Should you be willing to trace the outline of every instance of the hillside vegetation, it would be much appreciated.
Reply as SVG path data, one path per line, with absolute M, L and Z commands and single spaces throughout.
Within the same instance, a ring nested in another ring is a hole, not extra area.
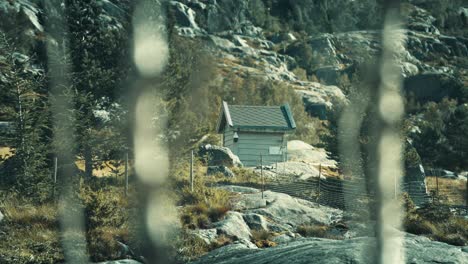
M 189 190 L 189 153 L 205 144 L 220 144 L 215 128 L 222 101 L 232 104 L 257 105 L 290 105 L 297 127 L 290 137 L 327 150 L 338 163 L 336 174 L 344 174 L 346 157 L 341 156 L 338 135 L 348 132 L 338 125 L 349 104 L 361 106 L 362 123 L 356 139 L 359 144 L 355 159 L 363 168 L 361 177 L 372 177 L 373 148 L 377 146 L 374 120 L 379 111 L 376 99 L 370 96 L 378 87 L 376 59 L 381 53 L 381 31 L 384 21 L 382 0 L 351 1 L 347 0 L 235 0 L 204 1 L 200 0 L 145 1 L 155 15 L 164 9 L 164 37 L 169 48 L 168 60 L 160 75 L 147 78 L 140 75 L 133 59 L 136 2 L 128 0 L 11 0 L 0 2 L 0 122 L 8 122 L 8 128 L 0 130 L 0 213 L 5 217 L 0 223 L 0 263 L 64 263 L 63 237 L 80 242 L 76 250 L 94 262 L 133 257 L 142 262 L 146 244 L 141 240 L 140 203 L 149 187 L 139 182 L 133 167 L 134 154 L 133 128 L 136 116 L 135 101 L 142 87 L 147 87 L 155 109 L 150 121 L 167 120 L 164 129 L 150 140 L 158 140 L 167 145 L 170 164 L 168 181 L 161 186 L 178 208 L 178 231 L 167 254 L 184 261 L 195 259 L 214 249 L 235 242 L 231 236 L 221 236 L 208 245 L 190 233 L 223 220 L 232 207 L 236 194 L 207 186 L 227 180 L 218 175 L 206 180 L 206 158 L 195 155 L 195 192 Z M 399 133 L 405 144 L 404 153 L 405 169 L 428 167 L 452 170 L 458 173 L 468 170 L 468 7 L 464 0 L 403 0 L 400 9 L 404 21 L 405 43 L 395 60 L 401 68 L 405 113 Z M 466 222 L 441 207 L 416 208 L 406 199 L 405 229 L 409 232 L 455 245 L 467 245 Z M 84 228 L 63 234 L 58 210 L 63 208 L 60 197 L 75 200 L 77 208 L 64 208 L 71 213 L 84 212 Z M 305 236 L 337 237 L 332 234 L 334 225 L 302 225 L 295 230 Z M 252 242 L 259 247 L 274 247 L 273 238 L 282 234 L 261 231 L 252 233 Z M 258 175 L 248 170 L 236 167 L 233 182 L 258 183 Z M 453 188 L 458 195 L 466 191 L 465 186 L 441 179 L 442 188 Z M 129 158 L 130 187 L 125 195 L 124 161 L 127 154 Z M 431 191 L 434 178 L 428 178 Z M 444 219 L 434 214 L 439 211 Z M 443 194 L 437 198 L 444 202 Z

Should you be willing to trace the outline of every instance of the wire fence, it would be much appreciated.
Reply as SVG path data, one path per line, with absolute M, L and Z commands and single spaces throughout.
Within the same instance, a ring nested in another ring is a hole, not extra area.
M 273 163 L 268 166 L 260 165 L 255 168 L 248 168 L 255 171 L 258 177 L 255 181 L 245 182 L 236 182 L 235 185 L 256 188 L 262 191 L 267 190 L 286 194 L 309 201 L 332 207 L 348 210 L 360 209 L 363 205 L 372 202 L 376 195 L 375 191 L 366 187 L 367 185 L 365 179 L 345 179 L 329 177 L 323 177 L 322 172 L 322 166 L 318 165 L 319 175 L 297 175 L 289 173 L 281 168 L 282 164 Z M 453 212 L 460 215 L 468 215 L 467 211 L 468 207 L 467 186 L 466 182 L 460 180 L 444 179 L 438 179 L 437 185 L 433 184 L 434 180 L 428 181 L 426 177 L 426 181 L 405 181 L 399 184 L 395 184 L 394 198 L 399 199 L 402 193 L 407 193 L 413 202 L 418 206 L 423 206 L 427 204 L 437 202 L 438 205 L 447 207 Z M 213 160 L 211 164 L 219 164 L 217 160 Z M 221 165 L 213 165 L 222 167 L 226 164 L 219 163 Z M 229 184 L 228 182 L 218 184 Z M 221 168 L 218 172 L 222 172 Z

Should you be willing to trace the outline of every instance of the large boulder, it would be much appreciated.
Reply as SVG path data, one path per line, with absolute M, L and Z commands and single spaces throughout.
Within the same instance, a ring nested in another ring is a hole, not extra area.
M 208 166 L 226 166 L 230 167 L 235 166 L 241 167 L 243 166 L 238 156 L 232 153 L 232 152 L 229 148 L 208 144 L 200 148 L 199 152 L 200 156 L 206 156 L 208 160 Z
M 291 231 L 295 232 L 296 228 L 301 225 L 314 224 L 322 224 L 329 225 L 341 220 L 343 214 L 341 210 L 324 206 L 288 195 L 283 193 L 279 193 L 270 191 L 266 191 L 262 194 L 259 189 L 255 192 L 249 191 L 254 188 L 243 189 L 241 188 L 238 196 L 232 202 L 233 209 L 243 213 L 244 222 L 252 229 L 268 229 L 276 232 Z M 220 188 L 229 190 L 229 186 L 224 186 Z
M 218 234 L 223 234 L 235 238 L 239 240 L 250 240 L 251 234 L 249 226 L 245 222 L 241 213 L 232 211 L 230 211 L 226 214 L 225 219 L 214 224 Z
M 279 224 L 287 227 L 286 230 L 293 231 L 301 225 L 314 224 L 320 224 L 329 225 L 340 220 L 342 217 L 342 212 L 341 210 L 319 205 L 319 204 L 311 202 L 301 199 L 292 197 L 286 194 L 273 192 L 269 191 L 265 191 L 263 195 L 263 199 L 266 200 L 267 207 L 248 210 L 250 212 L 262 215 L 269 219 L 276 224 Z M 248 194 L 244 196 L 250 196 L 249 198 L 255 197 L 260 200 L 262 199 L 262 193 L 257 193 L 255 194 Z
M 307 238 L 299 239 L 276 247 L 261 249 L 247 249 L 246 247 L 226 246 L 209 253 L 193 263 L 214 264 L 233 264 L 256 263 L 282 264 L 285 263 L 295 264 L 318 263 L 351 263 L 360 264 L 375 263 L 373 257 L 372 253 L 376 251 L 377 242 L 375 238 L 371 237 L 356 238 L 343 240 L 335 240 L 319 238 Z M 407 234 L 404 239 L 404 251 L 406 262 L 415 264 L 430 263 L 467 263 L 468 253 L 460 247 L 452 246 L 444 243 L 432 241 L 427 238 Z
M 335 160 L 329 158 L 327 153 L 325 149 L 321 148 L 316 148 L 311 145 L 299 140 L 291 140 L 293 141 L 288 141 L 287 145 L 288 155 L 288 160 L 291 161 L 303 162 L 314 165 L 319 165 L 331 167 L 336 167 L 337 163 Z
M 305 106 L 306 110 L 310 114 L 319 117 L 323 114 L 313 111 L 315 106 L 320 105 L 324 105 L 327 111 L 331 109 L 336 105 L 340 105 L 346 103 L 346 98 L 342 91 L 339 87 L 331 85 L 327 85 L 321 84 L 317 82 L 297 82 L 300 87 L 297 87 L 296 92 L 301 96 Z M 325 117 L 326 119 L 326 112 Z
M 246 222 L 250 229 L 255 230 L 268 230 L 267 222 L 264 216 L 263 216 L 259 214 L 252 213 L 248 213 L 243 215 L 244 221 Z
M 191 231 L 192 234 L 201 239 L 208 245 L 210 245 L 216 241 L 217 237 L 217 230 L 214 228 L 210 228 L 212 229 L 198 229 Z
M 199 28 L 195 20 L 195 12 L 191 8 L 184 4 L 176 1 L 171 1 L 170 3 L 173 8 L 171 9 L 174 11 L 175 17 L 179 26 L 186 27 L 190 27 L 194 29 L 199 29 Z
M 246 238 L 246 234 L 252 230 L 268 230 L 276 232 L 295 232 L 300 225 L 317 224 L 329 225 L 341 221 L 343 214 L 342 210 L 320 205 L 282 193 L 267 191 L 262 192 L 258 189 L 229 185 L 216 187 L 226 190 L 236 192 L 237 194 L 231 203 L 232 207 L 237 212 L 229 212 L 225 220 L 214 224 L 220 233 Z M 230 229 L 233 225 L 237 226 L 236 232 Z
M 263 175 L 271 180 L 304 180 L 315 177 L 319 177 L 320 173 L 318 169 L 313 165 L 305 162 L 299 161 L 288 161 L 286 162 L 279 162 L 272 166 L 268 167 L 263 167 Z M 260 168 L 255 168 L 254 171 L 259 175 L 262 173 Z
M 407 94 L 412 95 L 419 101 L 423 102 L 432 101 L 441 101 L 445 97 L 452 97 L 456 96 L 461 89 L 463 84 L 458 80 L 454 77 L 448 74 L 440 72 L 425 72 L 405 79 L 404 84 L 404 89 Z

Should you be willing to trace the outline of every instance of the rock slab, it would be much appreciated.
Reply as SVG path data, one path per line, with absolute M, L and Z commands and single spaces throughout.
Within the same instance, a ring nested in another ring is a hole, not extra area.
M 252 263 L 261 264 L 265 263 L 274 264 L 281 264 L 285 263 L 294 264 L 323 263 L 339 264 L 344 263 L 352 263 L 361 264 L 374 263 L 372 255 L 375 250 L 376 242 L 375 238 L 366 237 L 343 240 L 334 240 L 318 238 L 303 238 L 287 244 L 283 244 L 276 247 L 263 249 L 252 249 L 237 247 L 226 246 L 211 252 L 195 262 L 193 264 L 215 264 L 238 264 Z M 431 241 L 429 239 L 412 235 L 407 235 L 405 239 L 405 253 L 406 263 L 422 264 L 423 263 L 451 263 L 464 264 L 468 263 L 468 253 L 464 252 L 461 247 L 452 246 L 444 243 Z

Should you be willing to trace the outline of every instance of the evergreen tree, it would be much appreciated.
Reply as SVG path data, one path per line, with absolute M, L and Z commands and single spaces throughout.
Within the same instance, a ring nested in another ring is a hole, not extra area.
M 113 12 L 108 11 L 103 4 L 97 1 L 85 0 L 66 0 L 69 34 L 72 69 L 72 80 L 75 91 L 74 99 L 76 124 L 75 129 L 78 145 L 77 153 L 85 160 L 85 176 L 92 176 L 95 158 L 102 159 L 96 155 L 106 156 L 116 148 L 123 146 L 117 145 L 127 141 L 122 139 L 124 132 L 118 127 L 110 133 L 101 133 L 104 124 L 95 116 L 97 110 L 105 111 L 121 99 L 122 85 L 130 68 L 128 63 L 124 63 L 129 56 L 128 39 L 130 24 L 129 5 L 114 6 Z M 107 152 L 99 147 L 105 144 L 107 148 Z M 116 141 L 116 136 L 122 136 Z
M 14 132 L 9 142 L 14 154 L 10 159 L 6 161 L 6 171 L 7 179 L 26 195 L 44 200 L 50 197 L 50 187 L 49 183 L 51 178 L 48 159 L 49 141 L 47 137 L 49 119 L 47 96 L 47 90 L 44 83 L 42 74 L 36 74 L 30 71 L 29 57 L 17 52 L 5 35 L 0 34 L 0 55 L 6 58 L 5 63 L 2 68 L 2 85 L 0 91 L 0 96 L 2 105 L 9 110 Z

